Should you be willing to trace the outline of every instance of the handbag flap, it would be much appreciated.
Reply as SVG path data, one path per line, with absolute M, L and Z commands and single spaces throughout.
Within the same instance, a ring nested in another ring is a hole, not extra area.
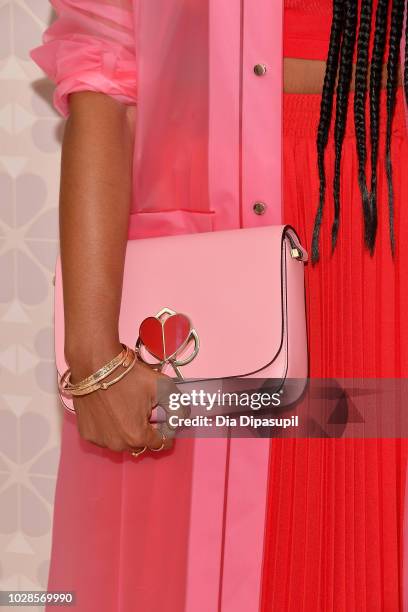
M 285 287 L 284 252 L 295 246 L 306 256 L 299 244 L 294 244 L 297 235 L 287 226 L 266 226 L 264 227 L 142 239 L 128 241 L 126 254 L 119 328 L 121 341 L 134 348 L 139 335 L 139 327 L 142 321 L 165 309 L 186 315 L 191 322 L 199 342 L 199 349 L 194 358 L 180 369 L 184 378 L 211 378 L 247 375 L 263 368 L 278 356 L 283 344 L 284 330 L 283 303 Z M 63 350 L 64 336 L 62 290 L 60 261 L 57 260 L 55 294 L 55 343 L 57 368 L 60 374 L 67 368 Z M 178 354 L 184 361 L 194 353 L 195 344 L 192 340 Z M 164 372 L 172 376 L 176 375 L 170 365 Z

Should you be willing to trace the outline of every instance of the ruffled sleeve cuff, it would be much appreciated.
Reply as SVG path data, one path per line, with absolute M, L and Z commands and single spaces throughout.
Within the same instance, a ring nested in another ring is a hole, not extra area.
M 68 97 L 70 93 L 80 91 L 92 91 L 101 92 L 114 97 L 119 101 L 128 104 L 136 104 L 137 98 L 137 80 L 135 56 L 127 48 L 120 44 L 95 37 L 82 34 L 73 34 L 67 39 L 59 39 L 47 40 L 46 34 L 43 39 L 44 43 L 30 51 L 30 56 L 55 84 L 53 103 L 58 112 L 65 118 L 69 115 Z

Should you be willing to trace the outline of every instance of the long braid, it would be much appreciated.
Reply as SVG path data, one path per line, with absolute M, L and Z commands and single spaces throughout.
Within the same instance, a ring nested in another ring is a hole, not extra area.
M 396 91 L 398 76 L 398 69 L 400 45 L 402 33 L 403 21 L 404 0 L 393 0 L 391 18 L 389 44 L 389 51 L 387 65 L 387 103 L 386 150 L 386 170 L 388 190 L 389 216 L 390 239 L 392 255 L 394 256 L 395 250 L 394 221 L 394 197 L 392 181 L 391 139 L 392 122 L 395 108 L 396 96 Z
M 391 252 L 395 254 L 394 199 L 391 156 L 392 122 L 395 109 L 399 62 L 399 52 L 404 16 L 408 8 L 404 6 L 407 0 L 377 0 L 373 46 L 370 68 L 369 97 L 370 119 L 371 179 L 370 190 L 368 190 L 366 171 L 367 152 L 365 103 L 367 94 L 368 54 L 372 16 L 372 0 L 361 0 L 360 24 L 357 46 L 357 59 L 355 83 L 354 113 L 358 166 L 358 180 L 361 193 L 364 222 L 364 242 L 373 255 L 378 222 L 377 203 L 377 174 L 381 92 L 384 55 L 387 41 L 388 4 L 392 1 L 387 72 L 387 83 L 386 98 L 387 110 L 385 166 L 387 179 Z M 339 228 L 340 206 L 340 179 L 341 157 L 347 117 L 347 110 L 356 34 L 356 20 L 358 0 L 333 0 L 333 14 L 330 39 L 317 134 L 317 158 L 319 178 L 319 201 L 313 229 L 311 254 L 312 264 L 319 260 L 319 239 L 326 188 L 324 157 L 330 129 L 336 77 L 339 72 L 336 102 L 336 114 L 334 134 L 335 158 L 333 189 L 335 214 L 332 229 L 332 249 L 335 248 Z M 408 103 L 408 26 L 406 30 L 405 63 L 403 79 L 405 98 Z
M 338 69 L 341 38 L 344 26 L 344 0 L 333 0 L 333 15 L 328 53 L 322 95 L 320 110 L 320 118 L 317 133 L 317 156 L 319 179 L 320 183 L 319 190 L 319 202 L 315 220 L 312 238 L 312 263 L 319 261 L 319 237 L 322 220 L 323 207 L 325 198 L 326 184 L 324 161 L 325 150 L 327 145 L 332 115 L 333 99 L 337 73 Z
M 358 178 L 359 186 L 362 198 L 362 203 L 364 223 L 364 239 L 367 246 L 370 244 L 369 233 L 371 224 L 369 194 L 367 185 L 366 168 L 367 155 L 366 136 L 366 108 L 367 86 L 367 77 L 369 53 L 369 45 L 371 28 L 372 10 L 372 0 L 362 0 L 360 16 L 360 23 L 358 35 L 355 81 L 354 110 L 354 116 L 358 161 Z
M 341 49 L 341 55 L 337 90 L 336 109 L 336 114 L 334 135 L 335 147 L 335 162 L 333 188 L 334 204 L 334 219 L 332 227 L 332 250 L 334 250 L 337 239 L 339 224 L 340 202 L 340 180 L 341 158 L 347 118 L 348 102 L 352 72 L 352 61 L 356 35 L 357 15 L 357 4 L 356 0 L 346 0 L 346 13 L 344 31 Z
M 380 106 L 380 97 L 382 77 L 382 69 L 386 38 L 388 4 L 388 0 L 378 0 L 371 66 L 370 77 L 370 131 L 371 153 L 371 182 L 370 205 L 371 223 L 368 247 L 372 255 L 374 249 L 377 226 L 377 170 L 378 150 L 379 128 Z

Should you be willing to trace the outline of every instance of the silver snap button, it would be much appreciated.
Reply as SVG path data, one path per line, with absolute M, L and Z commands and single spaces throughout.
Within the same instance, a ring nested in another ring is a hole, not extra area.
M 267 68 L 265 64 L 256 64 L 254 67 L 254 73 L 258 76 L 262 76 L 266 74 Z
M 253 208 L 254 213 L 258 215 L 262 215 L 265 213 L 266 209 L 266 204 L 262 202 L 259 201 L 254 203 Z

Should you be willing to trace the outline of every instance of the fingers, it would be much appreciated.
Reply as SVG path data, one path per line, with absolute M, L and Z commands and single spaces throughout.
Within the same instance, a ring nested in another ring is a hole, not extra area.
M 167 427 L 156 429 L 150 421 L 154 403 L 163 403 L 165 407 L 169 405 L 169 396 L 173 393 L 179 393 L 176 385 L 172 379 L 164 375 L 159 375 L 151 369 L 146 367 L 142 373 L 138 372 L 137 381 L 137 386 L 131 385 L 121 393 L 122 388 L 114 386 L 110 393 L 99 396 L 98 392 L 90 397 L 81 398 L 82 402 L 77 411 L 78 423 L 81 437 L 97 446 L 114 451 L 132 453 L 134 457 L 138 456 L 139 451 L 146 453 L 170 449 L 173 444 L 174 431 Z M 158 386 L 159 378 L 162 382 Z

